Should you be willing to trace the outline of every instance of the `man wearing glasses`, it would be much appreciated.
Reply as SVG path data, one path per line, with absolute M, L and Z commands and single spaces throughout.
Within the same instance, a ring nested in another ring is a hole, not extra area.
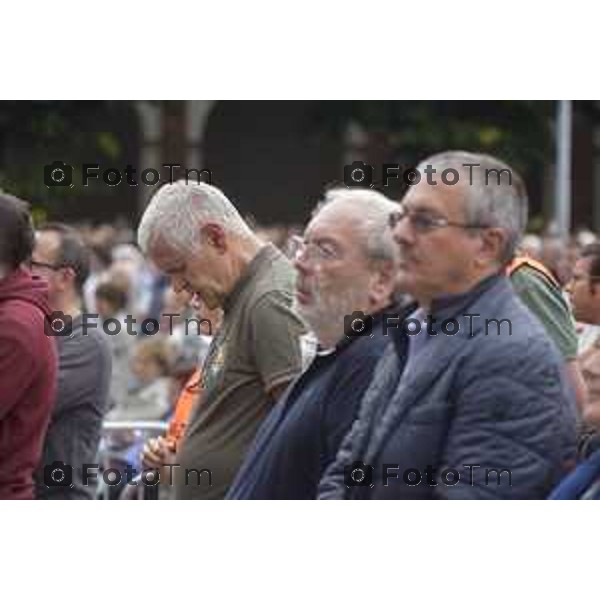
M 297 276 L 295 308 L 308 324 L 318 343 L 316 355 L 263 423 L 228 494 L 227 499 L 315 499 L 320 477 L 335 458 L 339 445 L 355 419 L 361 398 L 369 383 L 374 369 L 390 340 L 384 333 L 384 312 L 391 314 L 398 254 L 388 226 L 388 216 L 396 205 L 375 190 L 330 190 L 308 225 L 303 238 L 295 241 L 294 264 Z
M 93 499 L 95 489 L 93 485 L 85 485 L 82 465 L 95 463 L 104 415 L 108 407 L 108 392 L 111 374 L 111 356 L 107 340 L 97 329 L 87 328 L 84 336 L 82 324 L 82 289 L 89 272 L 89 252 L 75 230 L 61 223 L 50 223 L 38 229 L 31 264 L 32 271 L 48 282 L 49 301 L 53 314 L 46 327 L 46 334 L 56 338 L 59 356 L 59 373 L 56 399 L 44 444 L 42 458 L 35 474 L 36 499 Z M 51 467 L 57 460 L 66 464 L 65 477 L 57 481 L 51 475 L 54 471 Z
M 398 285 L 419 303 L 419 308 L 411 317 L 417 333 L 409 336 L 408 357 L 397 386 L 392 390 L 377 385 L 378 371 L 364 397 L 360 416 L 340 448 L 337 459 L 320 484 L 320 498 L 397 498 L 401 499 L 466 498 L 543 498 L 564 473 L 564 463 L 575 456 L 575 403 L 565 382 L 564 361 L 538 321 L 518 299 L 503 270 L 511 259 L 526 224 L 527 200 L 524 185 L 517 174 L 495 158 L 463 152 L 448 152 L 425 159 L 420 168 L 455 169 L 461 179 L 452 183 L 422 181 L 410 188 L 397 212 L 389 220 L 400 251 Z M 343 478 L 350 467 L 363 472 L 363 478 Z

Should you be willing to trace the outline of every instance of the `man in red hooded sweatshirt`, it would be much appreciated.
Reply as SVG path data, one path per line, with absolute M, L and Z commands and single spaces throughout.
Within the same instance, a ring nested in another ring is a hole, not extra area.
M 28 208 L 25 202 L 0 192 L 0 499 L 33 499 L 33 472 L 39 462 L 44 439 L 56 393 L 57 373 L 57 355 L 54 338 L 45 334 L 45 319 L 51 315 L 47 302 L 47 287 L 44 281 L 32 275 L 25 264 L 30 260 L 34 242 L 34 232 Z

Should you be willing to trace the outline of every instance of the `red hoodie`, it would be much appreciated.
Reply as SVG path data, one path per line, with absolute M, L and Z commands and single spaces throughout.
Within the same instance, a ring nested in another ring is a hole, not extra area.
M 39 462 L 45 434 L 55 399 L 57 376 L 57 353 L 54 338 L 45 336 L 44 318 L 51 313 L 47 303 L 47 284 L 22 267 L 0 280 L 0 499 L 33 499 L 33 487 L 32 474 Z

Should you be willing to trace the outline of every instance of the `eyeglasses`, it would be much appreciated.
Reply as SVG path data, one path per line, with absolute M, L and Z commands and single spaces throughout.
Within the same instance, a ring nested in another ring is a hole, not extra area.
M 302 257 L 311 261 L 320 262 L 330 261 L 339 258 L 339 254 L 333 246 L 327 242 L 323 241 L 305 241 L 301 236 L 294 236 L 290 238 L 289 247 L 289 254 L 294 259 L 298 259 Z
M 417 233 L 429 233 L 437 229 L 449 227 L 454 227 L 464 229 L 483 229 L 487 227 L 483 225 L 460 223 L 449 220 L 446 217 L 436 216 L 423 212 L 412 210 L 404 206 L 400 205 L 399 209 L 389 214 L 389 225 L 392 229 L 396 227 L 399 222 L 407 217 L 411 226 Z
M 46 268 L 55 271 L 57 271 L 63 268 L 67 268 L 69 266 L 64 264 L 53 264 L 31 260 L 28 263 L 30 268 Z

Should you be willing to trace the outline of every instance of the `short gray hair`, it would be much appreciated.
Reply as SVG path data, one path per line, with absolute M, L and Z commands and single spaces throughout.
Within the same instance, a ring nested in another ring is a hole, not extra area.
M 207 222 L 218 223 L 225 231 L 241 237 L 249 237 L 253 235 L 251 230 L 229 199 L 217 188 L 206 183 L 189 183 L 183 179 L 173 183 L 164 185 L 154 194 L 141 219 L 137 232 L 138 244 L 143 252 L 147 253 L 151 245 L 158 235 L 171 246 L 184 250 L 195 248 L 200 241 L 200 227 Z
M 361 219 L 362 239 L 363 246 L 367 259 L 373 261 L 390 261 L 395 263 L 398 259 L 399 248 L 392 236 L 392 232 L 389 222 L 389 215 L 398 209 L 398 205 L 381 193 L 368 189 L 360 189 L 334 188 L 327 192 L 324 199 L 317 207 L 313 213 L 313 217 L 325 207 L 335 203 L 344 203 L 352 214 L 356 214 Z
M 505 163 L 492 156 L 461 151 L 448 151 L 428 157 L 417 168 L 422 173 L 424 167 L 430 165 L 437 170 L 432 179 L 439 183 L 441 172 L 445 169 L 457 169 L 461 181 L 460 185 L 466 190 L 465 199 L 466 218 L 470 224 L 501 228 L 507 232 L 508 238 L 501 260 L 503 262 L 509 261 L 513 256 L 525 230 L 528 216 L 528 200 L 525 186 L 519 174 Z

